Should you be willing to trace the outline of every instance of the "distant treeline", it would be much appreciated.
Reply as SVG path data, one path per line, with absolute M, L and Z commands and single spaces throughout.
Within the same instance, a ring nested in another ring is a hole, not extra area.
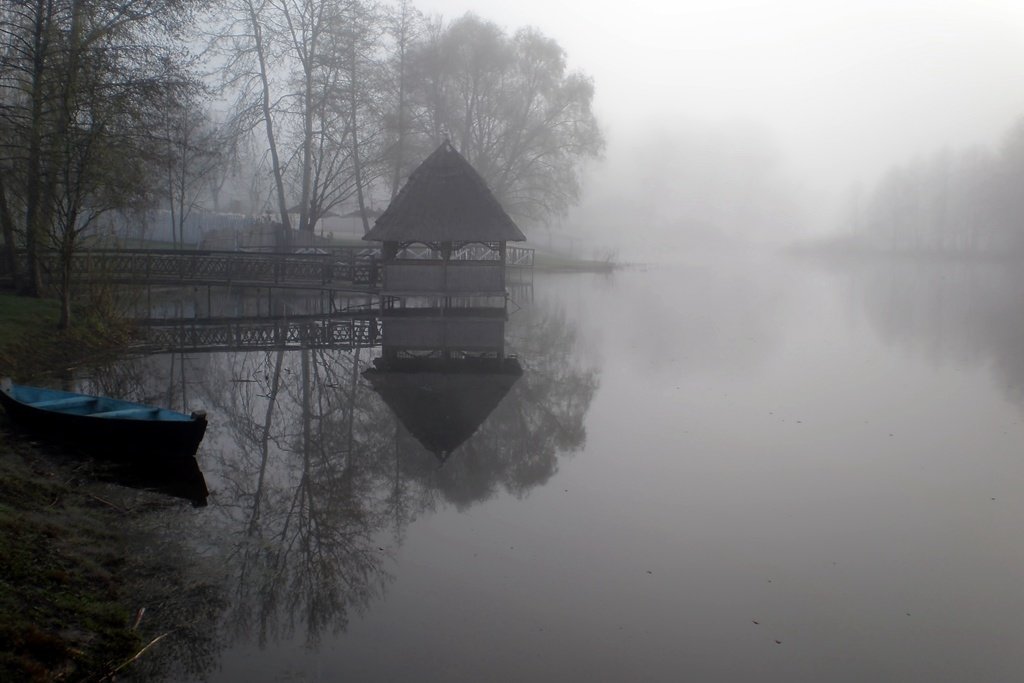
M 957 151 L 945 150 L 930 157 L 891 169 L 871 191 L 854 193 L 844 219 L 857 247 L 901 252 L 982 254 L 1024 252 L 1024 119 L 1011 130 L 997 151 L 981 148 Z

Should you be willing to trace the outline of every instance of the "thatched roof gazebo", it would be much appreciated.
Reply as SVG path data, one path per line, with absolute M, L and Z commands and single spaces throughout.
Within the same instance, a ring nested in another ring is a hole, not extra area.
M 482 177 L 449 142 L 445 141 L 415 169 L 404 186 L 363 239 L 382 242 L 383 280 L 381 294 L 395 296 L 421 295 L 460 296 L 505 296 L 506 245 L 507 241 L 525 241 L 525 237 L 491 192 Z

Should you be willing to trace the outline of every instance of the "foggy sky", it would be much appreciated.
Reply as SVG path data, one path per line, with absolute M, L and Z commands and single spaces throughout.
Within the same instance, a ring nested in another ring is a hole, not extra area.
M 588 209 L 621 174 L 636 167 L 635 148 L 650 147 L 653 132 L 683 139 L 734 125 L 740 131 L 758 130 L 763 144 L 778 150 L 777 171 L 802 199 L 809 199 L 803 231 L 819 232 L 826 217 L 853 183 L 872 184 L 890 165 L 931 154 L 945 147 L 995 146 L 1014 122 L 1024 116 L 1024 3 L 1005 0 L 699 0 L 613 2 L 576 0 L 422 0 L 416 4 L 423 12 L 453 19 L 470 10 L 510 30 L 531 24 L 558 41 L 567 51 L 570 65 L 593 76 L 596 86 L 595 108 L 607 134 L 608 152 L 589 185 L 579 215 L 589 216 Z

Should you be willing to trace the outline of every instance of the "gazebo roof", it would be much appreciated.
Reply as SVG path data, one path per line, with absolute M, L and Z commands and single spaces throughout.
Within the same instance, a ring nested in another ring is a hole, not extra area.
M 483 179 L 470 163 L 446 140 L 414 170 L 403 187 L 363 239 L 379 241 L 409 242 L 413 241 L 432 242 L 452 241 L 483 242 L 524 241 L 525 237 L 491 192 Z

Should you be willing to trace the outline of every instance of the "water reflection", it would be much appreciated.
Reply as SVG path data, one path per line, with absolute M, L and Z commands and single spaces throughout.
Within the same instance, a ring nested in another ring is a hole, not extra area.
M 1024 304 L 1019 294 L 1024 288 L 1024 274 L 1003 264 L 990 264 L 917 261 L 913 262 L 861 264 L 843 269 L 853 310 L 862 310 L 882 339 L 938 366 L 951 364 L 962 367 L 973 367 L 991 363 L 998 384 L 1015 402 L 1024 403 Z
M 396 471 L 419 490 L 420 507 L 431 509 L 439 498 L 462 509 L 505 491 L 519 497 L 548 481 L 557 470 L 558 457 L 576 452 L 585 444 L 584 416 L 598 385 L 596 370 L 581 363 L 575 355 L 578 343 L 576 330 L 569 325 L 564 310 L 537 306 L 519 311 L 514 318 L 508 347 L 519 355 L 505 359 L 504 328 L 496 337 L 501 344 L 489 348 L 480 342 L 481 334 L 473 337 L 474 354 L 460 356 L 434 352 L 432 357 L 402 357 L 409 340 L 407 320 L 403 320 L 399 335 L 391 335 L 390 320 L 384 320 L 384 354 L 368 377 L 398 418 L 395 433 Z M 430 335 L 412 335 L 412 340 Z
M 379 362 L 364 375 L 397 418 L 401 426 L 442 463 L 482 426 L 522 374 L 522 369 L 517 359 L 482 359 L 469 357 L 438 361 L 428 358 L 411 358 L 390 362 Z
M 387 341 L 417 339 L 416 326 L 398 325 L 402 335 L 387 337 L 383 349 L 314 347 L 210 353 L 176 352 L 153 355 L 99 369 L 87 381 L 96 391 L 207 411 L 211 426 L 197 456 L 210 484 L 210 505 L 199 517 L 173 518 L 176 533 L 188 536 L 194 552 L 219 566 L 221 576 L 215 584 L 223 606 L 221 636 L 228 649 L 291 643 L 312 647 L 344 631 L 352 618 L 383 597 L 394 578 L 393 555 L 413 520 L 449 504 L 462 509 L 505 491 L 520 498 L 557 472 L 559 458 L 577 451 L 585 444 L 584 417 L 598 385 L 597 371 L 575 356 L 577 337 L 564 312 L 534 306 L 519 311 L 497 329 L 501 351 L 446 349 L 433 362 L 419 350 L 414 359 Z
M 141 463 L 120 461 L 91 463 L 90 473 L 94 478 L 104 481 L 186 500 L 196 507 L 206 507 L 209 494 L 206 480 L 195 459 L 191 457 L 165 461 Z
M 368 438 L 379 418 L 363 399 L 356 382 L 362 365 L 360 350 L 351 353 L 308 350 L 229 357 L 220 382 L 211 374 L 203 384 L 213 413 L 223 416 L 225 430 L 221 445 L 210 464 L 217 477 L 218 542 L 230 541 L 224 561 L 228 571 L 231 608 L 227 620 L 232 637 L 265 645 L 269 640 L 292 639 L 299 633 L 307 644 L 316 644 L 324 632 L 337 632 L 345 627 L 350 610 L 359 610 L 382 591 L 387 578 L 374 536 L 379 525 L 373 494 L 375 439 Z
M 202 559 L 216 567 L 216 628 L 208 629 L 207 655 L 192 657 L 216 679 L 485 680 L 499 670 L 506 679 L 625 680 L 742 680 L 872 680 L 1011 680 L 1020 666 L 1019 647 L 986 646 L 1020 630 L 1018 531 L 1024 512 L 1013 486 L 1023 473 L 1018 455 L 1024 422 L 984 376 L 990 365 L 1012 393 L 1019 393 L 1022 305 L 1014 299 L 1020 277 L 1001 269 L 918 266 L 846 268 L 837 303 L 834 272 L 776 263 L 623 272 L 608 280 L 579 276 L 542 282 L 541 302 L 512 314 L 505 326 L 503 359 L 516 359 L 521 372 L 502 376 L 499 360 L 477 376 L 481 406 L 428 401 L 462 382 L 441 367 L 403 377 L 381 349 L 291 348 L 149 357 L 115 375 L 151 397 L 172 390 L 215 418 L 198 457 L 211 485 L 210 507 L 163 518 L 190 547 L 179 555 L 188 572 Z M 413 392 L 392 401 L 373 377 L 382 369 Z M 447 441 L 424 429 L 447 421 L 464 409 L 462 427 Z M 397 355 L 430 357 L 428 348 Z M 599 378 L 590 358 L 604 358 Z

